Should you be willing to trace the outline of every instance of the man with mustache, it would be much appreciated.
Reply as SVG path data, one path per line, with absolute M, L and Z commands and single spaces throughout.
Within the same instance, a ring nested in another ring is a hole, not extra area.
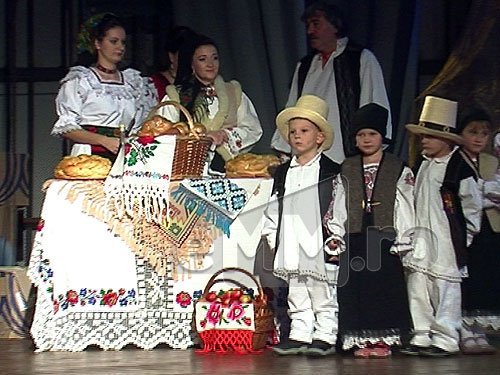
M 331 149 L 326 151 L 326 155 L 339 164 L 348 156 L 352 156 L 356 152 L 356 148 L 352 141 L 351 132 L 349 128 L 353 114 L 362 106 L 374 102 L 387 109 L 389 113 L 387 124 L 386 138 L 390 140 L 392 131 L 391 124 L 390 108 L 381 68 L 376 58 L 371 51 L 358 46 L 348 39 L 346 35 L 347 26 L 338 7 L 323 1 L 317 1 L 307 7 L 301 18 L 305 23 L 308 39 L 312 52 L 301 60 L 297 65 L 293 79 L 286 107 L 292 106 L 301 95 L 312 94 L 319 96 L 328 103 L 330 110 L 328 121 L 332 126 L 335 134 L 341 134 L 335 140 Z M 271 147 L 279 152 L 290 154 L 290 147 L 277 130 L 271 142 Z

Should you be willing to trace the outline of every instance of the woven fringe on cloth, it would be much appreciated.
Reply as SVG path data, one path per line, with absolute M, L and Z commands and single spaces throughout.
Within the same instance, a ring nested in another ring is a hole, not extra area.
M 172 264 L 172 276 L 175 281 L 179 279 L 177 266 L 182 265 L 181 269 L 186 272 L 189 278 L 192 271 L 201 267 L 204 257 L 210 249 L 214 240 L 220 233 L 209 224 L 200 219 L 191 229 L 190 236 L 197 239 L 195 246 L 191 246 L 191 241 L 186 240 L 179 246 L 170 239 L 164 228 L 157 224 L 148 222 L 139 213 L 136 209 L 131 216 L 127 215 L 119 216 L 115 205 L 107 199 L 104 190 L 104 181 L 70 181 L 61 187 L 60 192 L 64 191 L 67 184 L 71 185 L 64 198 L 74 203 L 80 195 L 85 195 L 81 207 L 82 212 L 107 224 L 112 234 L 119 236 L 135 254 L 145 259 L 155 270 L 159 276 L 166 276 L 168 264 Z M 49 180 L 44 185 L 45 190 L 55 180 Z
M 205 220 L 223 231 L 229 238 L 230 234 L 230 225 L 248 201 L 248 195 L 245 189 L 241 188 L 236 184 L 226 179 L 218 178 L 213 179 L 197 179 L 183 180 L 177 189 L 171 193 L 171 197 L 179 203 L 183 203 L 186 209 L 190 211 L 196 210 L 196 214 L 200 217 L 204 215 Z
M 498 311 L 476 310 L 474 311 L 469 311 L 463 312 L 463 322 L 468 325 L 471 326 L 475 324 L 485 329 L 500 330 L 500 315 Z
M 121 149 L 105 183 L 106 196 L 115 206 L 118 214 L 121 218 L 125 212 L 132 217 L 138 208 L 139 215 L 144 216 L 147 221 L 155 221 L 159 225 L 168 214 L 169 198 L 169 191 L 174 153 L 176 144 L 176 137 L 169 135 L 154 137 L 140 137 L 134 136 L 127 139 L 125 146 Z
M 341 347 L 345 350 L 348 350 L 354 347 L 362 348 L 366 347 L 370 344 L 383 343 L 390 346 L 396 345 L 400 346 L 402 344 L 401 341 L 400 333 L 398 329 L 387 329 L 385 330 L 368 330 L 353 332 L 348 332 L 342 335 L 343 346 Z

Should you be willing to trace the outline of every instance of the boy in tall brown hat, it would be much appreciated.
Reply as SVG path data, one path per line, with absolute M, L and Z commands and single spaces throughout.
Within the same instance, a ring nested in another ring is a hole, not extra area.
M 414 250 L 404 258 L 404 265 L 409 269 L 408 280 L 408 290 L 410 307 L 415 331 L 410 345 L 401 352 L 410 355 L 443 356 L 459 353 L 459 330 L 461 326 L 461 281 L 466 275 L 466 249 L 471 244 L 474 234 L 479 232 L 482 207 L 474 170 L 469 160 L 458 147 L 463 141 L 456 128 L 457 102 L 433 96 L 426 96 L 418 124 L 410 124 L 406 126 L 410 132 L 421 135 L 422 153 L 423 160 L 418 170 L 415 187 L 416 227 L 414 238 Z

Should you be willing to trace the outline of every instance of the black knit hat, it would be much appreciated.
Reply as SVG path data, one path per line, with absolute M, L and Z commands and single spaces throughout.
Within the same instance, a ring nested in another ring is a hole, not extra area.
M 383 139 L 385 137 L 387 128 L 388 113 L 387 109 L 375 103 L 370 103 L 365 105 L 358 109 L 354 115 L 351 123 L 351 127 L 353 130 L 352 135 L 355 136 L 361 129 L 368 128 L 373 129 L 380 133 Z
M 466 108 L 460 113 L 459 118 L 457 129 L 459 133 L 462 133 L 466 126 L 470 123 L 474 121 L 485 121 L 491 123 L 491 118 L 487 112 L 483 109 L 477 106 L 472 106 Z

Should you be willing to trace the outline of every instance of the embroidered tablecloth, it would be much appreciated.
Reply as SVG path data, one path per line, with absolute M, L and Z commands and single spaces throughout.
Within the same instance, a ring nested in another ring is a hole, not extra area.
M 208 247 L 207 254 L 200 258 L 198 251 L 186 251 L 183 263 L 169 259 L 163 259 L 162 274 L 158 273 L 155 266 L 133 248 L 135 241 L 112 234 L 111 227 L 124 232 L 134 224 L 126 221 L 100 220 L 114 214 L 107 210 L 105 198 L 95 191 L 103 188 L 103 181 L 54 181 L 48 188 L 41 216 L 43 220 L 35 237 L 28 275 L 38 288 L 37 303 L 31 333 L 38 351 L 55 350 L 81 351 L 91 344 L 106 349 L 119 349 L 131 343 L 148 350 L 163 342 L 174 348 L 186 348 L 192 345 L 195 337 L 191 329 L 192 301 L 179 303 L 178 294 L 183 291 L 192 299 L 197 296 L 196 292 L 204 286 L 213 273 L 223 267 L 232 266 L 253 270 L 253 256 L 258 243 L 263 209 L 272 185 L 272 180 L 236 180 L 248 191 L 253 191 L 246 206 L 231 225 L 231 239 L 219 234 Z M 184 205 L 170 205 L 172 218 L 179 217 L 181 237 L 184 228 L 191 226 L 191 235 L 184 239 L 184 245 L 198 248 L 213 227 L 203 219 L 183 216 Z M 162 231 L 174 233 L 178 229 L 162 227 Z M 152 240 L 149 232 L 142 238 Z

